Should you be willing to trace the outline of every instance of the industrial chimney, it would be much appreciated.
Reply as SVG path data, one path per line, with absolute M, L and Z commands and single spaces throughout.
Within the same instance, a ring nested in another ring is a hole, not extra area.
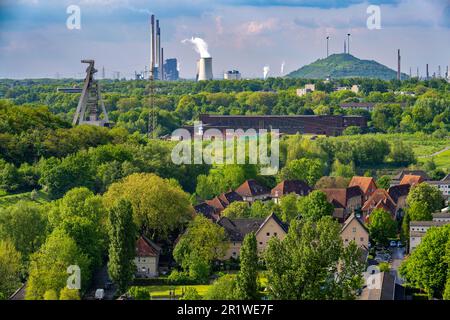
M 426 64 L 426 80 L 429 80 L 429 66 L 430 65 Z
M 150 79 L 152 79 L 154 78 L 155 60 L 155 17 L 152 13 L 151 18 L 151 51 L 150 70 Z
M 397 80 L 401 80 L 401 62 L 400 49 L 398 49 L 398 63 L 397 76 Z
M 197 63 L 197 80 L 199 81 L 208 80 L 212 80 L 213 78 L 212 64 L 212 60 L 211 56 L 206 58 L 200 58 Z

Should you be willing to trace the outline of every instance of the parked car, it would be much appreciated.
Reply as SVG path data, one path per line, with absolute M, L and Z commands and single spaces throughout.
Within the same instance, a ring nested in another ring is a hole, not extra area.
M 393 240 L 391 241 L 390 242 L 390 247 L 397 247 L 397 241 Z
M 403 245 L 402 241 L 399 240 L 397 243 L 397 247 L 400 247 L 398 248 L 403 247 Z
M 104 296 L 104 289 L 97 289 L 95 293 L 95 299 L 99 300 L 103 300 Z

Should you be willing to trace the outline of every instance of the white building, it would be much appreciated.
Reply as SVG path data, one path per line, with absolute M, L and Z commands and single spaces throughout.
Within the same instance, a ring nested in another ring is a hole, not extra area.
M 312 92 L 315 91 L 315 85 L 313 84 L 306 84 L 304 88 L 298 89 L 296 90 L 297 96 L 302 96 Z
M 450 174 L 447 174 L 442 180 L 436 181 L 426 181 L 427 183 L 436 187 L 440 190 L 444 198 L 447 199 L 450 197 Z
M 239 71 L 235 70 L 231 70 L 224 73 L 224 80 L 241 80 L 241 75 Z
M 134 261 L 136 268 L 136 277 L 139 278 L 157 277 L 159 273 L 158 274 L 159 259 L 161 248 L 153 242 L 144 236 L 141 236 L 136 243 L 136 255 Z
M 433 221 L 410 221 L 410 231 L 409 252 L 412 253 L 416 247 L 421 243 L 422 239 L 425 235 L 428 230 L 433 227 L 440 227 L 450 223 L 450 217 L 448 217 L 448 220 L 443 220 L 443 218 L 439 217 L 435 214 L 433 217 Z

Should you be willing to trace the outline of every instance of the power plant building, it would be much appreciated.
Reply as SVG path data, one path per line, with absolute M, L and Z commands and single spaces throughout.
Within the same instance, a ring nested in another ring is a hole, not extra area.
M 178 62 L 176 58 L 172 58 L 170 59 L 166 59 L 165 62 L 163 70 L 164 70 L 164 80 L 173 81 L 179 80 Z
M 224 80 L 241 80 L 241 75 L 239 71 L 237 70 L 232 70 L 224 73 Z
M 238 115 L 214 115 L 202 114 L 199 118 L 202 124 L 202 129 L 205 131 L 211 128 L 218 129 L 225 134 L 227 129 L 231 129 L 236 130 L 240 129 L 244 130 L 253 129 L 257 130 L 264 129 L 268 130 L 278 129 L 280 134 L 313 134 L 331 136 L 340 136 L 346 128 L 350 126 L 357 126 L 363 129 L 367 127 L 367 121 L 365 117 L 359 116 L 323 115 L 258 115 L 254 116 Z M 185 126 L 192 134 L 194 131 L 194 126 Z

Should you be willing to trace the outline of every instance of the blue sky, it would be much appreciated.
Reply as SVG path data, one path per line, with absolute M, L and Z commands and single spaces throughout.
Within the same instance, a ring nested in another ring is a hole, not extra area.
M 304 0 L 129 0 L 0 0 L 0 77 L 18 78 L 31 77 L 54 77 L 57 73 L 64 77 L 81 76 L 85 67 L 78 62 L 83 58 L 95 58 L 99 67 L 104 66 L 109 77 L 113 71 L 120 71 L 123 76 L 131 77 L 135 71 L 143 70 L 149 59 L 149 13 L 155 13 L 161 21 L 162 39 L 166 57 L 179 58 L 181 75 L 186 78 L 194 77 L 195 65 L 198 55 L 189 44 L 181 44 L 182 39 L 198 36 L 207 41 L 213 60 L 214 73 L 218 78 L 224 70 L 237 69 L 246 77 L 261 77 L 264 65 L 270 66 L 272 76 L 280 75 L 281 63 L 285 61 L 285 72 L 291 71 L 326 55 L 325 36 L 330 35 L 330 52 L 342 52 L 345 35 L 351 33 L 351 53 L 360 58 L 376 60 L 392 68 L 396 67 L 396 51 L 399 47 L 402 52 L 402 71 L 408 73 L 411 66 L 414 74 L 418 66 L 423 74 L 427 62 L 433 71 L 450 64 L 450 0 L 376 0 L 368 1 L 350 0 L 346 1 Z M 73 3 L 81 8 L 81 30 L 67 30 L 66 25 L 66 8 Z M 382 30 L 368 30 L 366 26 L 367 15 L 366 10 L 370 4 L 380 5 Z

